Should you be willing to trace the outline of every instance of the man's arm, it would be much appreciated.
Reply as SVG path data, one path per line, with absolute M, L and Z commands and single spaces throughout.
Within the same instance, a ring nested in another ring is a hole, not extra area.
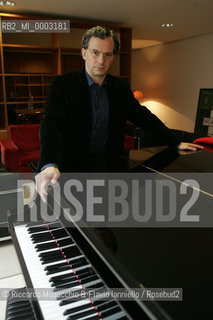
M 173 132 L 169 128 L 165 126 L 163 122 L 156 116 L 144 106 L 140 105 L 140 103 L 134 98 L 133 94 L 129 85 L 125 88 L 129 120 L 139 127 L 152 136 L 156 136 L 156 139 L 160 140 L 164 144 L 172 147 L 176 147 L 180 150 L 186 150 L 195 151 L 199 149 L 203 149 L 203 147 L 197 144 L 181 142 Z
M 53 163 L 59 166 L 60 162 L 61 146 L 61 129 L 65 122 L 65 108 L 64 93 L 62 89 L 61 77 L 59 76 L 52 80 L 50 89 L 47 101 L 45 107 L 45 114 L 44 118 L 41 122 L 40 127 L 40 153 L 41 151 L 39 166 L 39 171 L 45 164 Z
M 35 176 L 36 185 L 36 189 L 39 194 L 44 202 L 46 202 L 47 192 L 47 185 L 50 180 L 53 185 L 55 185 L 60 176 L 60 173 L 58 167 L 59 163 L 60 147 L 60 128 L 63 124 L 64 111 L 62 93 L 60 89 L 60 77 L 55 77 L 52 82 L 47 102 L 45 108 L 45 118 L 41 121 L 40 132 L 40 146 L 41 154 L 39 164 L 39 169 L 41 172 Z

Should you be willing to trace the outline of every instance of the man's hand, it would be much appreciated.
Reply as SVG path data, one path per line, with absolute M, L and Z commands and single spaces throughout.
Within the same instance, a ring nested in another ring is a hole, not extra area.
M 181 142 L 177 147 L 179 150 L 186 150 L 195 151 L 199 150 L 204 149 L 204 147 L 200 145 L 192 143 Z
M 54 167 L 48 167 L 35 176 L 36 185 L 36 189 L 39 194 L 44 202 L 46 203 L 47 193 L 47 185 L 50 180 L 53 185 L 57 183 L 58 178 L 59 180 L 60 174 L 58 168 Z
M 179 154 L 182 155 L 186 155 L 193 152 L 198 151 L 200 151 L 204 149 L 204 147 L 200 145 L 192 143 L 187 143 L 183 142 L 181 143 L 180 143 L 177 147 L 179 151 Z

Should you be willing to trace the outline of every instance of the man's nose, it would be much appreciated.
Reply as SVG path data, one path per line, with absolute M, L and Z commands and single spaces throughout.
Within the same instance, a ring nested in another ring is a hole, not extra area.
M 104 63 L 105 59 L 104 53 L 100 53 L 98 57 L 98 62 L 100 63 Z

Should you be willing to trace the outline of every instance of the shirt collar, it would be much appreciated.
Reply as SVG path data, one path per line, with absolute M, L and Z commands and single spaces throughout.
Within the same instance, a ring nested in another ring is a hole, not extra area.
M 93 86 L 91 85 L 96 84 L 90 76 L 86 70 L 85 68 L 85 72 L 87 80 L 89 86 Z M 103 82 L 100 87 L 105 86 L 107 83 L 107 76 L 106 76 Z

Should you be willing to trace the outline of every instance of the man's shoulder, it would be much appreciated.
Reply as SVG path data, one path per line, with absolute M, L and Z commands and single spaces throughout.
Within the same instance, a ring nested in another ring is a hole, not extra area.
M 51 81 L 54 83 L 58 85 L 62 85 L 69 84 L 69 85 L 73 83 L 74 84 L 78 83 L 78 82 L 83 80 L 85 79 L 84 70 L 77 70 L 75 71 L 71 71 L 73 72 L 66 73 L 62 75 L 58 75 Z
M 119 76 L 115 76 L 110 74 L 108 74 L 108 81 L 111 83 L 116 84 L 122 86 L 129 86 L 128 80 L 120 77 Z
M 124 78 L 120 78 L 120 77 L 108 74 L 108 80 L 109 86 L 113 87 L 115 89 L 120 91 L 121 89 L 123 93 L 128 92 L 130 91 L 128 90 L 131 90 L 128 80 Z

